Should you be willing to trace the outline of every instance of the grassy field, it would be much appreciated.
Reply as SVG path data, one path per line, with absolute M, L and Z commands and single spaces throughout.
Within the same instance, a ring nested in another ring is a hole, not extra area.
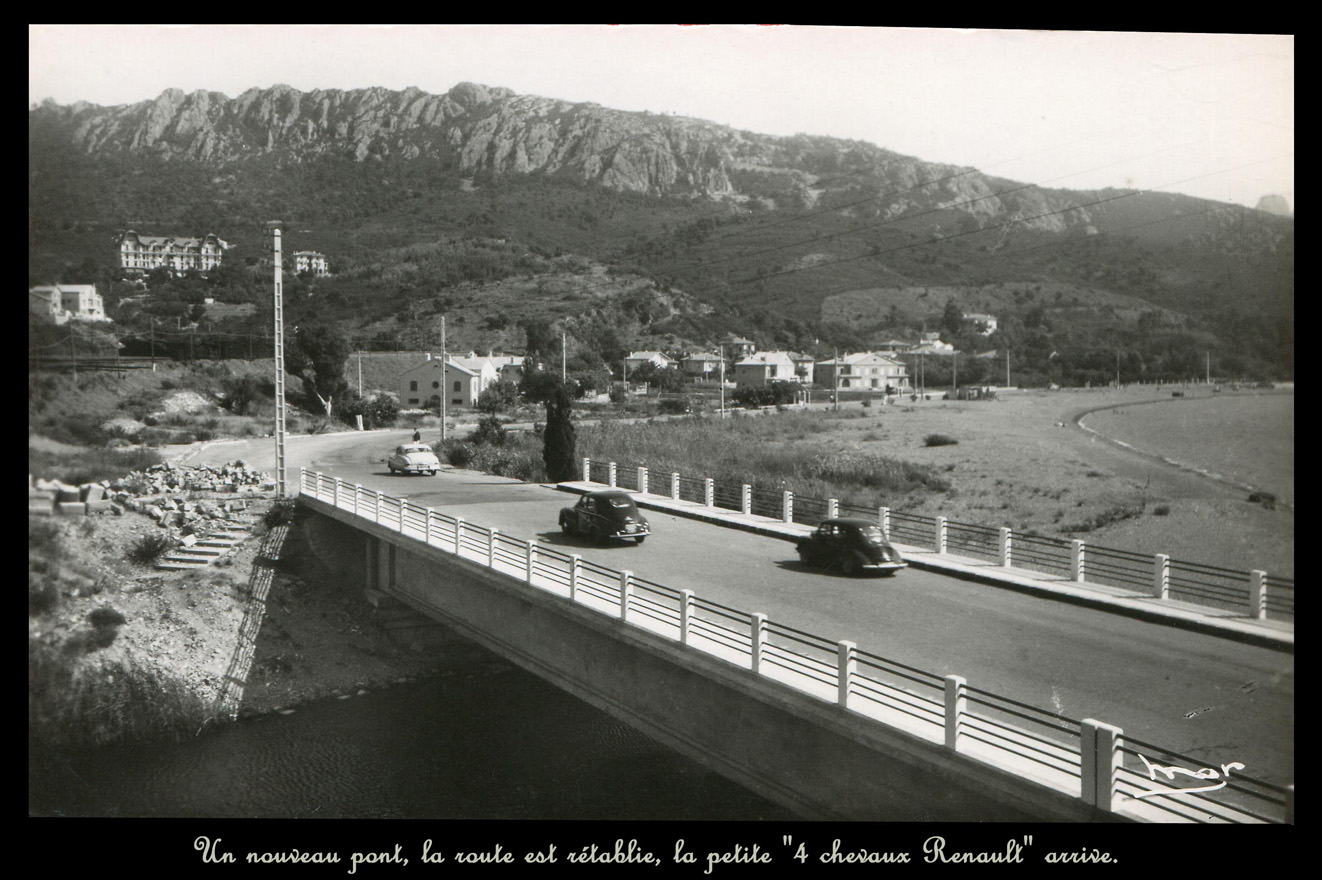
M 1104 406 L 1128 413 L 1125 424 L 1153 439 L 1153 452 L 1225 472 L 1238 461 L 1245 480 L 1251 476 L 1282 498 L 1292 497 L 1292 395 L 1224 394 L 1212 402 L 1210 389 L 1191 389 L 1179 400 L 1150 387 L 1011 392 L 991 401 L 946 401 L 826 410 L 734 419 L 724 424 L 708 419 L 635 426 L 580 427 L 578 452 L 582 456 L 718 478 L 781 483 L 801 497 L 833 497 L 927 515 L 943 514 L 954 521 L 1014 529 L 1238 569 L 1259 568 L 1284 576 L 1293 575 L 1293 511 L 1280 504 L 1274 509 L 1249 500 L 1249 492 L 1120 448 L 1073 425 L 1077 414 Z M 1194 427 L 1173 431 L 1160 427 L 1168 410 L 1192 413 L 1205 406 L 1218 432 Z M 1289 453 L 1255 456 L 1217 436 L 1269 436 Z M 871 475 L 884 471 L 910 477 L 871 481 Z M 1162 395 L 1170 404 L 1133 405 Z M 1196 460 L 1216 450 L 1218 462 Z

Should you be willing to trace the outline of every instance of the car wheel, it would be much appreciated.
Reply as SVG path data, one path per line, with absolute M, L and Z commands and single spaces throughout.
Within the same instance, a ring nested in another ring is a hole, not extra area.
M 636 543 L 639 545 L 643 544 L 646 536 L 640 536 L 635 538 Z
M 392 476 L 393 475 L 394 475 L 396 471 L 394 466 L 392 465 L 388 465 L 389 470 Z
M 851 576 L 856 575 L 859 569 L 856 557 L 852 554 L 847 554 L 842 561 L 842 569 L 845 575 Z
M 567 535 L 571 535 L 573 531 L 568 520 L 569 519 L 561 518 L 560 525 L 563 534 Z
M 805 549 L 800 549 L 798 553 L 801 563 L 808 565 L 812 565 L 812 555 Z

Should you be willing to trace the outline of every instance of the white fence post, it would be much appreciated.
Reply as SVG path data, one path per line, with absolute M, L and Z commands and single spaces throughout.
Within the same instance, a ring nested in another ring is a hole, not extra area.
M 834 518 L 838 517 L 839 505 L 838 499 L 832 498 L 828 500 L 828 505 L 827 518 Z
M 999 562 L 1000 566 L 1009 567 L 1013 565 L 1013 542 L 1011 529 L 1007 527 L 1001 527 L 999 531 L 998 550 Z
M 455 517 L 455 523 L 454 546 L 454 552 L 456 556 L 460 555 L 461 547 L 461 539 L 464 523 L 463 517 Z
M 843 708 L 848 708 L 848 701 L 852 688 L 852 682 L 857 669 L 856 643 L 849 641 L 839 641 L 837 649 L 837 673 L 838 685 L 837 704 Z
M 750 664 L 751 671 L 755 674 L 759 674 L 765 644 L 767 615 L 760 613 L 755 613 L 751 615 L 750 628 L 750 653 L 751 657 Z
M 680 593 L 679 615 L 680 629 L 680 644 L 688 646 L 690 630 L 690 623 L 695 592 L 690 589 L 682 589 Z
M 579 570 L 579 566 L 581 558 L 580 554 L 571 554 L 569 560 L 568 580 L 569 584 L 569 600 L 574 602 L 576 595 Z
M 333 507 L 339 508 L 341 478 L 335 477 L 333 485 Z
M 1164 554 L 1154 554 L 1153 597 L 1164 600 L 1168 598 L 1169 588 L 1169 556 Z
M 1249 572 L 1250 590 L 1250 616 L 1260 620 L 1266 619 L 1266 602 L 1267 598 L 1266 581 L 1266 572 L 1259 570 L 1253 570 Z
M 362 487 L 357 484 L 354 485 L 353 500 L 353 512 L 356 517 L 359 513 L 359 503 Z
M 617 466 L 616 462 L 612 461 L 608 463 L 608 485 L 613 488 L 617 486 Z
M 638 492 L 644 494 L 648 494 L 648 485 L 649 479 L 648 468 L 644 466 L 638 466 L 637 471 L 637 480 Z
M 955 675 L 947 675 L 945 679 L 944 695 L 945 699 L 945 717 L 944 721 L 945 745 L 952 750 L 957 750 L 962 730 L 967 699 L 966 694 L 967 682 L 965 678 Z
M 789 490 L 783 490 L 782 509 L 783 522 L 788 523 L 793 523 L 793 493 Z
M 428 507 L 425 511 L 424 542 L 430 546 L 432 535 L 432 528 L 434 512 L 432 508 Z
M 490 527 L 487 531 L 487 568 L 494 568 L 495 557 L 494 557 L 497 538 L 498 530 Z
M 1071 540 L 1071 560 L 1070 564 L 1071 572 L 1071 580 L 1078 582 L 1083 582 L 1086 577 L 1086 552 L 1084 542 L 1080 540 Z
M 888 507 L 883 506 L 879 508 L 878 519 L 883 535 L 888 542 L 890 539 L 890 512 Z
M 1121 729 L 1092 719 L 1083 719 L 1080 724 L 1081 758 L 1081 796 L 1084 802 L 1105 812 L 1112 812 L 1117 773 L 1121 763 Z
M 380 510 L 381 494 L 379 491 L 371 490 L 373 495 L 373 512 L 374 522 L 380 523 Z
M 743 484 L 741 488 L 741 510 L 744 515 L 750 515 L 752 511 L 751 486 L 748 484 Z
M 621 621 L 627 621 L 627 612 L 631 594 L 632 594 L 632 572 L 626 570 L 620 571 L 619 584 L 620 599 L 619 604 L 619 617 Z
M 945 516 L 938 516 L 935 518 L 936 524 L 936 544 L 935 549 L 937 553 L 945 554 L 947 543 L 947 520 Z
M 704 478 L 704 489 L 705 507 L 714 507 L 714 478 Z
M 526 542 L 525 551 L 525 562 L 526 582 L 532 585 L 537 551 L 535 542 L 530 540 Z
M 582 459 L 583 473 L 583 481 L 589 483 L 591 482 L 591 459 L 586 457 Z

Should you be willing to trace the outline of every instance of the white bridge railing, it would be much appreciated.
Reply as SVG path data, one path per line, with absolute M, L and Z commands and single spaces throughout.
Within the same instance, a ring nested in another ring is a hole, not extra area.
M 1204 766 L 1200 760 L 1124 738 L 1122 730 L 1094 719 L 1077 720 L 975 688 L 961 675 L 941 676 L 863 651 L 852 641 L 833 641 L 771 621 L 765 614 L 745 612 L 703 599 L 691 590 L 672 588 L 533 541 L 528 541 L 330 476 L 301 469 L 300 493 L 425 544 L 693 650 L 718 658 L 804 694 L 945 747 L 999 769 L 1084 800 L 1096 808 L 1149 822 L 1294 823 L 1293 789 L 1228 771 L 1224 787 L 1212 795 L 1185 792 L 1151 767 L 1186 768 L 1189 779 Z
M 1147 554 L 990 527 L 951 521 L 945 517 L 908 514 L 885 507 L 863 508 L 838 501 L 800 496 L 789 490 L 772 491 L 672 473 L 651 475 L 645 466 L 620 467 L 616 462 L 582 459 L 582 480 L 763 517 L 782 522 L 816 526 L 824 517 L 849 516 L 875 519 L 891 541 L 928 551 L 960 555 L 1032 574 L 1053 576 L 1079 583 L 1094 583 L 1134 590 L 1157 599 L 1172 599 L 1236 611 L 1250 618 L 1294 620 L 1294 579 L 1268 575 L 1265 571 L 1236 570 L 1173 559 L 1165 554 Z

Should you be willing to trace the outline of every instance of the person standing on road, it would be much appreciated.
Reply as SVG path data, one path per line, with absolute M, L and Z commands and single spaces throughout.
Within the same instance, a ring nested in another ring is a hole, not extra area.
M 414 443 L 420 442 L 421 437 L 420 430 L 415 429 L 415 431 L 413 434 L 412 439 Z

